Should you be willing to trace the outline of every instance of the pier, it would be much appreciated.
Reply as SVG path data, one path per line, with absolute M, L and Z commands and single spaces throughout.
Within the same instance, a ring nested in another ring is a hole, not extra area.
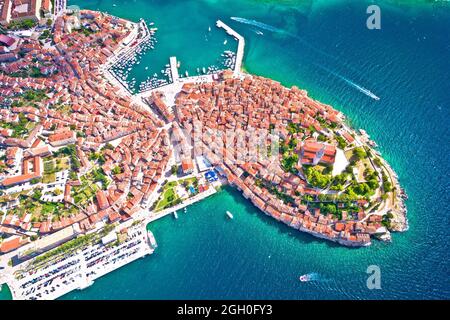
M 241 70 L 244 53 L 245 39 L 239 34 L 230 27 L 220 20 L 217 20 L 216 25 L 217 27 L 225 29 L 226 33 L 234 37 L 238 42 L 238 46 L 236 56 L 236 61 L 233 72 L 234 71 L 235 76 L 239 75 Z
M 178 81 L 179 77 L 177 65 L 177 60 L 175 56 L 171 56 L 173 57 L 170 57 L 170 66 L 172 77 L 172 81 L 174 82 Z

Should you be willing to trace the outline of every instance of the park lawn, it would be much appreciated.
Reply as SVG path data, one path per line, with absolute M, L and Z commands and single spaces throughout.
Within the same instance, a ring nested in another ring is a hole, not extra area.
M 348 149 L 350 150 L 347 150 L 344 152 L 345 156 L 348 161 L 351 161 L 353 154 L 353 149 Z
M 48 173 L 50 174 L 45 174 L 44 173 L 42 182 L 45 183 L 52 183 L 56 181 L 56 174 L 54 173 Z
M 44 163 L 44 173 L 51 173 L 58 172 L 69 169 L 70 167 L 70 160 L 67 156 L 62 158 L 55 158 L 57 159 L 51 158 L 46 158 L 46 160 Z
M 29 121 L 25 126 L 25 128 L 29 131 L 27 132 L 31 132 L 36 126 L 36 123 Z
M 88 181 L 84 181 L 81 186 L 77 186 L 72 189 L 72 196 L 76 205 L 83 205 L 87 203 L 89 201 L 94 198 L 95 194 L 99 187 L 95 184 L 89 184 L 89 182 Z
M 173 202 L 177 200 L 178 199 L 178 195 L 176 193 L 173 186 L 168 188 L 165 188 L 164 192 L 163 192 L 161 200 L 160 199 L 156 207 L 156 212 L 165 208 Z M 172 200 L 170 202 L 169 200 L 172 196 Z
M 168 188 L 172 188 L 176 186 L 177 184 L 178 186 L 178 181 L 172 181 L 168 182 L 165 186 L 166 189 L 166 187 Z
M 60 112 L 64 115 L 69 116 L 73 113 L 72 108 L 70 105 L 60 105 L 56 107 L 56 110 Z
M 56 169 L 58 172 L 61 171 L 66 170 L 70 168 L 70 159 L 67 157 L 63 158 L 58 158 L 56 161 Z
M 318 164 L 318 165 L 312 167 L 321 173 L 323 173 L 323 172 L 326 168 L 326 166 Z
M 50 173 L 54 172 L 55 168 L 55 165 L 53 159 L 52 159 L 48 161 L 45 161 L 44 164 L 44 173 Z

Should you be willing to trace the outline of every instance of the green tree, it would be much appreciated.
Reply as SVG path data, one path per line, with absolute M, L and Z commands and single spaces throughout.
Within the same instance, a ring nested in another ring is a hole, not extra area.
M 363 159 L 367 157 L 367 155 L 365 151 L 362 147 L 357 147 L 353 149 L 353 157 L 354 157 L 358 160 Z

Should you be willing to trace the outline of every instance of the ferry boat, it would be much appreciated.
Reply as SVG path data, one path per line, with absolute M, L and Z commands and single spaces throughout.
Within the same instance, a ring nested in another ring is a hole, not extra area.
M 308 274 L 307 274 L 300 276 L 299 279 L 301 282 L 306 282 L 310 281 L 310 278 Z
M 227 211 L 226 212 L 226 216 L 227 214 L 228 218 L 233 219 L 234 218 L 231 212 Z
M 319 275 L 316 273 L 315 272 L 311 273 L 305 274 L 299 277 L 299 279 L 301 282 L 318 281 L 319 281 Z
M 147 230 L 147 233 L 150 244 L 153 249 L 157 248 L 157 246 L 158 246 L 155 238 L 153 234 L 150 230 Z

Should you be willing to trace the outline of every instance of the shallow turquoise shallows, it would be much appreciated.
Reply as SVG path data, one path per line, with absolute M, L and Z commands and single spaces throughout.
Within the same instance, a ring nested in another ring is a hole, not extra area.
M 344 112 L 353 126 L 365 129 L 379 145 L 379 150 L 396 171 L 409 196 L 407 203 L 410 228 L 407 232 L 394 235 L 392 244 L 376 242 L 369 248 L 349 249 L 300 233 L 270 219 L 253 207 L 235 190 L 226 188 L 218 194 L 192 206 L 176 220 L 171 215 L 149 225 L 160 245 L 154 254 L 124 267 L 98 280 L 90 288 L 65 295 L 63 299 L 259 299 L 387 299 L 450 298 L 449 269 L 449 181 L 450 57 L 450 5 L 412 4 L 398 5 L 393 1 L 379 1 L 382 15 L 381 30 L 366 29 L 367 4 L 362 1 L 278 1 L 222 0 L 210 1 L 78 0 L 70 2 L 85 8 L 102 10 L 135 21 L 142 17 L 156 23 L 158 42 L 154 50 L 145 55 L 129 74 L 138 81 L 144 81 L 148 76 L 163 69 L 173 54 L 181 60 L 181 71 L 195 72 L 197 67 L 216 65 L 225 46 L 233 46 L 231 37 L 224 46 L 225 33 L 215 28 L 215 21 L 220 18 L 246 38 L 244 66 L 247 72 L 273 78 L 288 86 L 296 85 L 307 90 L 311 96 Z M 381 290 L 369 290 L 366 285 L 368 265 L 378 265 L 381 269 Z M 298 281 L 299 275 L 318 272 L 320 281 L 305 283 Z M 381 98 L 376 102 L 357 87 L 368 89 Z M 233 212 L 234 220 L 226 220 L 225 210 Z M 237 22 L 229 17 L 245 18 L 248 23 Z M 213 34 L 208 39 L 209 25 Z

